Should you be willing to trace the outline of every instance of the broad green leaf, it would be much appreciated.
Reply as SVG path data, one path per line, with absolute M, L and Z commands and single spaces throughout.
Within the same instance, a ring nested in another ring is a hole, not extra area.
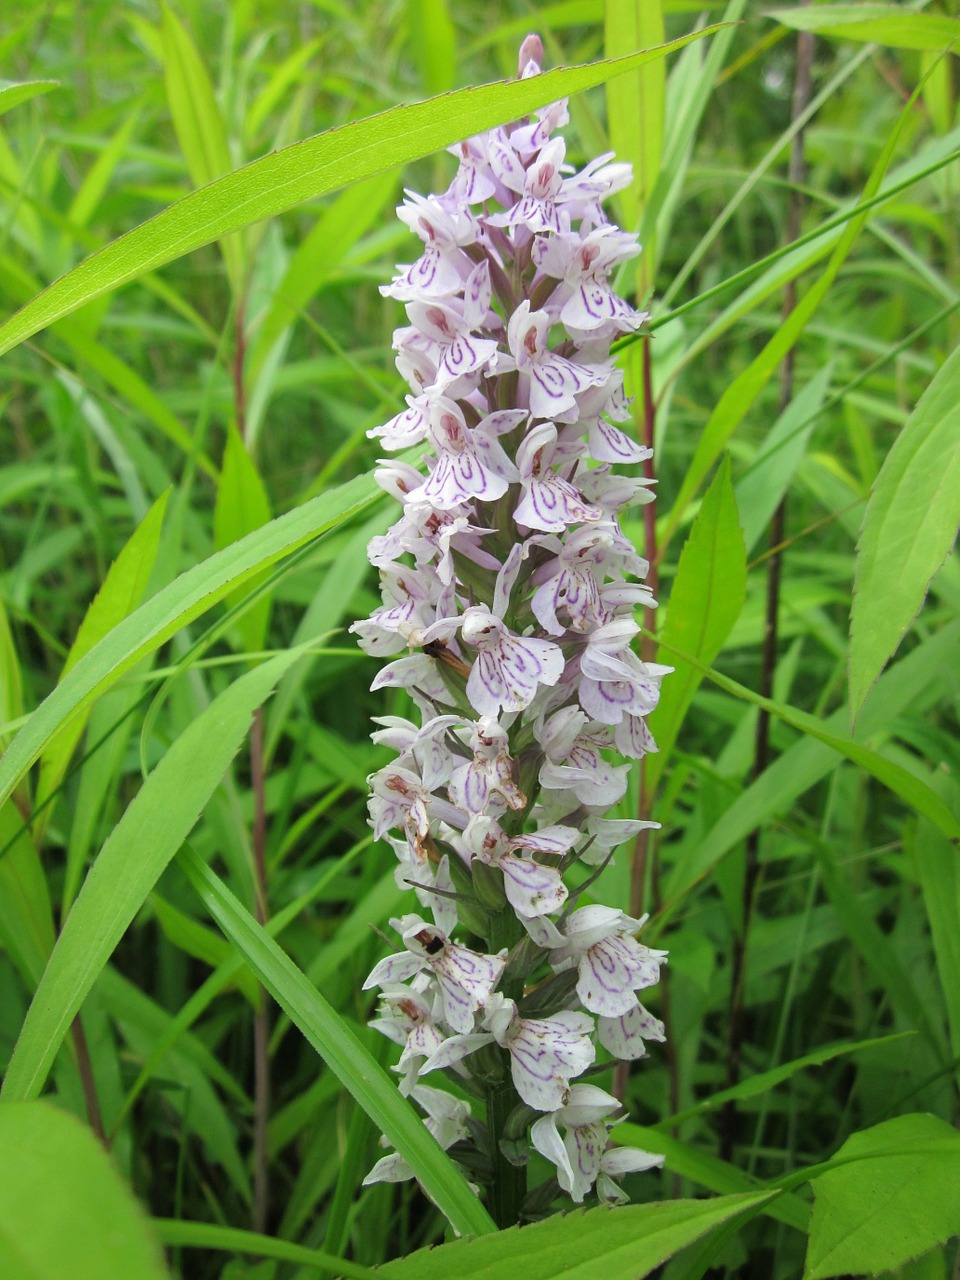
M 266 699 L 285 670 L 301 655 L 296 648 L 274 658 L 237 679 L 192 722 L 162 758 L 107 839 L 66 920 L 18 1038 L 0 1093 L 0 1098 L 19 1100 L 34 1097 L 41 1090 L 66 1031 L 97 977 L 162 872 L 194 826 L 248 732 L 253 711 Z
M 829 732 L 817 717 L 771 699 L 765 698 L 735 681 L 708 667 L 693 656 L 671 646 L 664 645 L 665 652 L 689 663 L 703 676 L 729 693 L 765 710 L 770 714 L 824 743 L 862 768 L 891 790 L 919 813 L 929 818 L 951 839 L 960 839 L 960 820 L 925 781 L 898 764 L 849 737 Z
M 663 644 L 692 654 L 709 666 L 720 651 L 740 613 L 746 593 L 746 555 L 731 478 L 729 456 L 723 462 L 707 492 L 680 557 L 662 633 Z M 649 723 L 660 750 L 647 760 L 651 791 L 655 788 L 702 676 L 698 671 L 682 663 L 663 685 L 660 701 Z
M 960 21 L 941 14 L 906 11 L 902 5 L 864 4 L 831 4 L 768 11 L 768 16 L 796 30 L 813 32 L 828 37 L 878 43 L 896 48 L 939 51 L 944 49 L 960 38 Z
M 839 1149 L 830 1166 L 816 1178 L 804 1280 L 814 1280 L 843 1275 L 873 1275 L 898 1267 L 960 1232 L 960 1132 L 931 1114 L 911 1114 L 893 1119 L 853 1135 Z
M 153 596 L 98 643 L 38 707 L 0 760 L 0 804 L 5 801 L 60 727 L 79 714 L 146 655 L 153 652 L 180 629 L 221 601 L 234 589 L 286 555 L 373 505 L 383 495 L 369 474 L 357 478 L 302 505 L 185 572 Z
M 957 348 L 934 377 L 897 438 L 879 474 L 866 509 L 858 547 L 851 621 L 849 664 L 851 718 L 855 720 L 875 680 L 897 648 L 921 606 L 930 582 L 952 548 L 960 521 L 960 352 Z
M 566 95 L 578 93 L 665 56 L 718 30 L 712 25 L 656 48 L 615 60 L 555 70 L 522 81 L 497 83 L 463 90 L 411 106 L 404 106 L 325 132 L 265 156 L 191 194 L 90 257 L 46 289 L 0 327 L 0 355 L 87 302 L 223 236 L 359 180 L 415 160 L 476 133 L 513 120 Z
M 217 549 L 222 549 L 269 523 L 271 517 L 270 504 L 262 478 L 237 429 L 232 425 L 228 429 L 214 512 L 214 542 Z M 238 618 L 236 627 L 243 644 L 249 652 L 257 652 L 263 648 L 269 623 L 272 598 L 267 592 Z M 265 571 L 249 579 L 243 588 L 227 595 L 227 605 L 233 608 L 266 579 Z
M 399 1094 L 396 1085 L 353 1031 L 320 994 L 314 985 L 242 906 L 222 882 L 191 849 L 185 847 L 177 861 L 217 923 L 274 998 L 403 1157 L 456 1230 L 465 1234 L 483 1234 L 493 1230 L 493 1222 L 450 1160 L 426 1130 L 408 1101 Z
M 833 283 L 868 217 L 868 211 L 863 211 L 846 224 L 824 269 L 754 360 L 727 386 L 702 432 L 671 512 L 663 539 L 663 546 L 669 542 L 704 477 L 787 353 L 794 345 Z M 916 95 L 915 91 L 890 133 L 864 187 L 862 199 L 867 200 L 877 193 L 892 158 L 903 127 L 911 112 Z
M 87 610 L 61 671 L 61 682 L 89 651 L 138 606 L 146 590 L 158 553 L 163 519 L 169 492 L 165 491 L 156 501 L 131 536 L 108 571 L 102 586 Z M 62 781 L 73 752 L 85 728 L 87 717 L 78 715 L 49 745 L 42 755 L 36 805 L 38 809 L 51 797 Z M 36 818 L 37 843 L 50 818 L 49 807 Z
M 190 35 L 168 4 L 162 4 L 161 45 L 167 98 L 177 137 L 194 186 L 203 187 L 228 173 L 233 168 L 224 121 L 202 59 Z M 241 285 L 243 266 L 241 242 L 238 237 L 226 237 L 221 246 L 235 296 Z
M 164 1244 L 178 1248 L 194 1248 L 251 1255 L 285 1261 L 350 1280 L 377 1280 L 379 1272 L 319 1250 L 311 1249 L 288 1240 L 216 1224 L 198 1223 L 172 1219 L 154 1219 L 152 1225 L 157 1236 Z
M 0 1273 L 8 1280 L 133 1280 L 168 1280 L 169 1275 L 150 1223 L 98 1140 L 77 1119 L 44 1102 L 0 1103 Z
M 59 81 L 53 80 L 40 80 L 28 82 L 15 82 L 0 80 L 0 116 L 26 101 L 36 96 L 47 93 L 53 89 L 59 87 Z
M 756 1191 L 704 1200 L 680 1200 L 623 1207 L 613 1210 L 603 1207 L 557 1215 L 528 1226 L 516 1227 L 476 1240 L 460 1240 L 417 1252 L 379 1267 L 377 1274 L 387 1280 L 447 1280 L 451 1275 L 466 1280 L 568 1280 L 639 1280 L 708 1231 L 749 1210 L 759 1208 L 776 1197 L 770 1191 Z

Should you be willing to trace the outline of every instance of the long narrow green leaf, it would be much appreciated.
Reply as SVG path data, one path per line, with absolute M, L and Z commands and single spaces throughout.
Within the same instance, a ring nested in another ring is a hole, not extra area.
M 200 1223 L 171 1219 L 153 1219 L 152 1224 L 153 1230 L 162 1243 L 171 1246 L 253 1255 L 289 1262 L 341 1276 L 348 1280 L 377 1280 L 379 1272 L 327 1253 L 272 1236 L 214 1224 Z
M 183 732 L 152 772 L 105 843 L 65 923 L 30 1008 L 13 1053 L 0 1093 L 4 1100 L 22 1100 L 36 1096 L 42 1088 L 66 1032 L 106 962 L 163 871 L 197 821 L 249 730 L 251 716 L 302 651 L 295 649 L 281 654 L 236 680 Z
M 308 978 L 277 945 L 198 856 L 185 848 L 177 861 L 219 926 L 240 952 L 266 988 L 402 1156 L 458 1233 L 482 1235 L 493 1230 L 493 1222 L 444 1151 L 432 1139 L 409 1103 L 346 1021 L 326 1002 Z
M 725 459 L 712 482 L 681 554 L 662 633 L 663 644 L 693 652 L 699 660 L 708 665 L 716 658 L 739 616 L 746 593 L 746 555 L 731 478 L 729 460 Z M 655 789 L 687 711 L 702 678 L 698 672 L 681 664 L 679 670 L 664 684 L 660 701 L 651 719 L 651 727 L 660 751 L 647 760 L 650 791 Z
M 703 676 L 729 693 L 758 707 L 804 733 L 817 739 L 858 765 L 892 791 L 917 812 L 927 817 L 951 840 L 960 840 L 960 820 L 926 782 L 911 772 L 851 738 L 829 732 L 815 716 L 762 696 L 702 663 L 692 655 L 684 653 L 672 646 L 663 645 L 665 650 L 693 666 Z
M 768 16 L 796 30 L 812 32 L 831 38 L 873 42 L 903 49 L 941 51 L 960 39 L 960 21 L 942 14 L 929 14 L 906 10 L 904 5 L 862 4 L 833 4 L 770 10 Z
M 796 1073 L 807 1068 L 819 1066 L 836 1058 L 894 1042 L 915 1035 L 909 1031 L 860 1041 L 824 1046 L 802 1057 L 747 1078 L 735 1086 L 718 1091 L 693 1106 L 674 1114 L 661 1123 L 663 1127 L 673 1128 L 696 1115 L 715 1110 L 731 1100 L 747 1099 L 764 1094 L 793 1077 Z
M 109 569 L 102 586 L 88 609 L 65 661 L 61 676 L 61 681 L 91 649 L 138 606 L 143 597 L 158 553 L 161 529 L 169 491 L 165 491 L 157 500 L 137 527 Z M 66 730 L 50 743 L 42 757 L 36 804 L 40 808 L 61 783 L 70 759 L 85 726 L 86 716 L 76 716 Z M 47 808 L 37 819 L 35 837 L 39 846 L 50 812 Z
M 0 355 L 89 301 L 229 233 L 361 179 L 428 155 L 469 135 L 518 118 L 562 96 L 577 93 L 663 57 L 719 29 L 712 25 L 661 46 L 619 59 L 558 70 L 512 83 L 500 82 L 441 96 L 423 103 L 394 108 L 375 116 L 330 130 L 267 155 L 188 196 L 83 261 L 0 326 Z
M 370 475 L 364 475 L 302 505 L 190 569 L 142 605 L 93 648 L 35 711 L 0 760 L 0 804 L 5 801 L 60 727 L 82 711 L 142 658 L 155 650 L 182 627 L 220 602 L 233 590 L 279 559 L 373 505 L 382 495 Z
M 664 546 L 669 542 L 697 489 L 730 437 L 744 418 L 786 354 L 794 345 L 836 278 L 869 214 L 864 212 L 849 220 L 826 266 L 764 348 L 745 370 L 728 385 L 702 433 L 671 512 L 663 539 Z M 865 185 L 862 199 L 867 200 L 876 194 L 892 158 L 903 127 L 911 112 L 916 95 L 916 90 L 890 133 Z
M 1 115 L 36 96 L 47 93 L 53 89 L 59 87 L 59 81 L 53 80 L 38 80 L 27 82 L 20 82 L 0 81 L 0 115 Z
M 876 679 L 897 648 L 921 606 L 930 582 L 951 550 L 960 520 L 960 352 L 958 348 L 935 375 L 897 438 L 876 481 L 864 517 L 858 549 L 851 620 L 849 667 L 851 717 L 854 721 Z
M 729 1163 L 659 1130 L 627 1122 L 618 1126 L 616 1131 L 618 1143 L 665 1155 L 665 1166 L 668 1170 L 722 1195 L 753 1192 L 763 1189 L 761 1184 Z M 807 1206 L 798 1196 L 787 1194 L 769 1203 L 763 1209 L 764 1213 L 800 1231 L 806 1231 L 809 1214 Z

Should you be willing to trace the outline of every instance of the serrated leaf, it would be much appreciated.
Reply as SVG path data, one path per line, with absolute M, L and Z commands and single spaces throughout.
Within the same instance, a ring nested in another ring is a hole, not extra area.
M 897 48 L 936 51 L 943 50 L 960 38 L 960 21 L 940 14 L 929 14 L 907 11 L 901 5 L 859 4 L 824 5 L 805 8 L 770 10 L 768 16 L 796 30 L 813 32 L 831 38 L 873 42 Z
M 897 1267 L 960 1232 L 960 1132 L 933 1115 L 913 1114 L 893 1119 L 853 1135 L 838 1149 L 832 1167 L 816 1177 L 804 1280 L 816 1280 L 843 1275 L 874 1275 Z
M 866 509 L 858 547 L 851 621 L 849 669 L 851 717 L 855 720 L 875 680 L 894 653 L 921 606 L 931 580 L 951 550 L 960 520 L 960 348 L 956 349 L 934 377 L 899 434 L 879 474 Z
M 695 656 L 699 661 L 709 665 L 718 654 L 740 615 L 746 592 L 746 554 L 731 477 L 729 457 L 725 458 L 708 490 L 680 557 L 662 633 L 662 643 Z M 681 660 L 672 676 L 664 681 L 659 704 L 650 719 L 651 730 L 658 743 L 659 753 L 648 760 L 650 787 L 655 788 L 702 676 L 699 671 Z M 669 653 L 658 653 L 658 660 L 670 661 Z
M 513 1228 L 475 1240 L 460 1240 L 418 1252 L 380 1267 L 377 1274 L 387 1280 L 447 1280 L 452 1275 L 464 1280 L 564 1280 L 640 1280 L 663 1262 L 713 1228 L 773 1200 L 776 1193 L 761 1191 L 704 1200 L 680 1200 L 610 1209 L 603 1207 L 555 1216 L 529 1226 Z
M 274 658 L 237 679 L 192 722 L 161 759 L 108 837 L 66 920 L 29 1009 L 4 1078 L 0 1098 L 11 1101 L 33 1098 L 41 1090 L 66 1032 L 97 977 L 162 872 L 194 826 L 248 732 L 252 715 L 303 650 L 293 649 Z
M 169 1275 L 147 1218 L 96 1137 L 75 1118 L 39 1101 L 0 1104 L 0 1273 L 8 1280 L 140 1280 L 165 1280 Z
M 560 97 L 583 91 L 664 56 L 719 29 L 715 24 L 655 48 L 615 60 L 550 71 L 524 80 L 470 88 L 412 105 L 398 107 L 354 123 L 338 127 L 267 155 L 189 195 L 87 259 L 46 289 L 0 327 L 0 354 L 88 302 L 233 231 L 278 214 L 305 201 L 424 156 L 466 137 L 530 113 Z

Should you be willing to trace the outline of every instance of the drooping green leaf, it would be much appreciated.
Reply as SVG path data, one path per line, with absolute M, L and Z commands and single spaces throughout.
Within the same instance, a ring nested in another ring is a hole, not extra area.
M 952 548 L 960 521 L 960 352 L 958 348 L 935 375 L 897 438 L 879 474 L 866 510 L 858 548 L 851 621 L 849 669 L 851 716 L 855 720 L 873 684 L 896 649 L 921 606 L 931 580 Z
M 97 977 L 162 872 L 194 826 L 248 732 L 253 711 L 264 701 L 284 672 L 301 654 L 296 648 L 274 658 L 237 679 L 191 723 L 162 758 L 107 839 L 66 920 L 18 1038 L 0 1093 L 7 1101 L 33 1098 L 41 1089 L 66 1032 Z
M 0 116 L 26 101 L 36 96 L 47 93 L 60 86 L 57 80 L 41 80 L 26 82 L 0 81 Z
M 892 1119 L 851 1136 L 836 1153 L 835 1164 L 816 1178 L 804 1280 L 814 1280 L 843 1275 L 873 1275 L 893 1269 L 960 1232 L 960 1132 L 931 1114 L 913 1114 Z
M 147 1218 L 94 1135 L 75 1118 L 41 1101 L 0 1104 L 0 1273 L 8 1280 L 167 1280 L 169 1275 Z
M 768 11 L 770 17 L 796 30 L 814 32 L 825 37 L 877 43 L 897 48 L 936 51 L 943 50 L 960 38 L 960 21 L 942 14 L 910 12 L 901 5 L 868 4 L 828 4 Z
M 746 592 L 746 555 L 732 483 L 728 456 L 717 471 L 682 551 L 662 633 L 663 644 L 691 653 L 708 666 L 716 658 L 739 616 Z M 655 788 L 702 676 L 697 670 L 681 662 L 672 677 L 664 682 L 659 703 L 649 723 L 660 750 L 647 761 L 651 789 Z
M 214 919 L 278 1003 L 403 1157 L 458 1232 L 481 1235 L 493 1230 L 493 1223 L 447 1155 L 429 1135 L 408 1101 L 399 1094 L 395 1084 L 350 1027 L 320 994 L 314 985 L 242 906 L 221 881 L 190 848 L 182 850 L 178 862 Z
M 757 1191 L 703 1200 L 680 1200 L 624 1207 L 613 1210 L 603 1207 L 554 1216 L 523 1228 L 513 1228 L 476 1240 L 462 1240 L 423 1250 L 384 1265 L 377 1272 L 387 1280 L 447 1280 L 451 1275 L 467 1280 L 560 1280 L 641 1280 L 663 1262 L 709 1231 L 747 1211 L 757 1209 L 775 1199 L 775 1192 Z
M 88 707 L 95 698 L 182 627 L 214 606 L 234 589 L 301 546 L 372 506 L 382 495 L 369 474 L 357 478 L 302 505 L 183 573 L 171 584 L 154 595 L 94 646 L 30 717 L 0 761 L 0 804 L 6 799 L 61 726 Z
M 165 1245 L 254 1255 L 298 1264 L 302 1268 L 313 1268 L 352 1280 L 377 1280 L 378 1272 L 319 1250 L 311 1249 L 288 1240 L 240 1229 L 213 1224 L 170 1219 L 154 1219 L 152 1228 Z
M 268 155 L 209 184 L 108 245 L 55 282 L 0 327 L 0 355 L 78 307 L 222 236 L 349 184 L 429 154 L 458 140 L 524 115 L 560 97 L 582 91 L 662 57 L 718 29 L 712 25 L 657 48 L 615 60 L 551 71 L 522 81 L 494 84 L 463 90 L 411 106 L 397 107 L 361 121 L 335 128 Z

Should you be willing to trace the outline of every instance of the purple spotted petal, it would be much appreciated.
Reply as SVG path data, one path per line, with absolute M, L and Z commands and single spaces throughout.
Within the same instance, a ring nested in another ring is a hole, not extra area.
M 664 1025 L 637 1002 L 627 1013 L 615 1018 L 599 1017 L 598 1022 L 598 1040 L 615 1057 L 624 1061 L 631 1061 L 646 1056 L 645 1040 L 660 1042 L 665 1041 Z
M 529 918 L 555 913 L 560 910 L 569 895 L 559 872 L 524 858 L 504 856 L 497 862 L 504 875 L 504 889 L 507 899 L 520 917 Z

